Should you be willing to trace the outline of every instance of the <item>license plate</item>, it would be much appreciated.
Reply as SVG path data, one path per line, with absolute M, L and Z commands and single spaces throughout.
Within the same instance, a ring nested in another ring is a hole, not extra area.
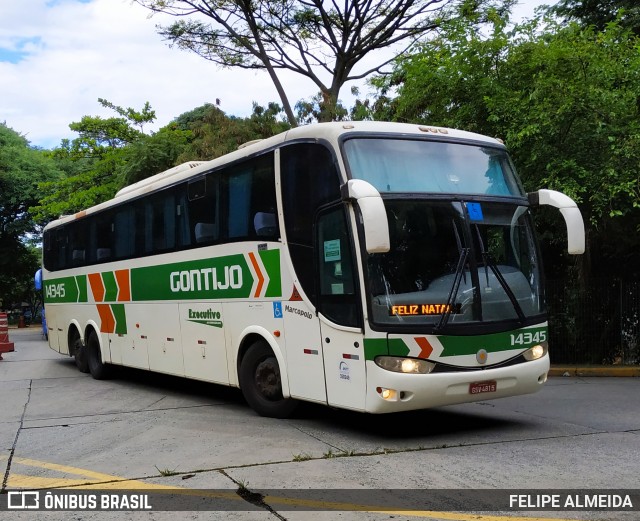
M 486 381 L 484 382 L 477 382 L 469 384 L 469 394 L 477 394 L 495 392 L 497 389 L 497 381 Z

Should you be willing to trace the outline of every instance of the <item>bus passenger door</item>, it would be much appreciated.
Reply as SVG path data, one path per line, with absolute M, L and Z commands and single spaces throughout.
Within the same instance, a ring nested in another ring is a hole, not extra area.
M 298 296 L 295 290 L 289 301 L 280 302 L 274 302 L 274 316 L 280 314 L 283 320 L 286 341 L 287 371 L 291 396 L 326 404 L 326 395 L 324 375 L 324 367 L 320 329 L 318 319 L 313 308 Z
M 340 203 L 324 211 L 318 217 L 316 228 L 316 257 L 318 282 L 317 287 L 317 295 L 324 355 L 326 384 L 328 404 L 356 410 L 365 410 L 366 376 L 361 314 L 358 299 L 353 250 L 353 246 L 348 231 L 345 208 Z

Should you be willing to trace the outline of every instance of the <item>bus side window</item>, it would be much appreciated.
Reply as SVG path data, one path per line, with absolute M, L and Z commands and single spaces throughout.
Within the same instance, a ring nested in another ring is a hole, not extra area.
M 277 240 L 279 236 L 276 208 L 274 153 L 270 153 L 251 159 L 232 169 L 226 176 L 226 187 L 228 199 L 228 213 L 227 230 L 229 239 L 248 239 Z
M 340 200 L 340 181 L 331 151 L 324 146 L 316 143 L 302 143 L 282 147 L 281 152 L 281 181 L 284 218 L 289 250 L 297 277 L 304 292 L 316 306 L 313 243 L 313 226 L 315 217 L 320 207 L 334 201 Z
M 55 230 L 55 243 L 53 247 L 54 253 L 57 253 L 56 263 L 57 269 L 65 269 L 68 267 L 67 260 L 67 253 L 68 249 L 67 238 L 67 230 L 65 226 L 63 226 Z
M 105 211 L 97 215 L 95 233 L 96 243 L 95 258 L 97 262 L 107 262 L 114 259 L 112 259 L 114 245 L 114 230 L 115 228 L 113 212 L 109 211 Z
M 115 259 L 124 259 L 132 257 L 135 252 L 135 233 L 136 229 L 135 222 L 135 208 L 125 206 L 118 209 L 114 219 L 115 231 Z
M 319 311 L 328 318 L 338 324 L 356 327 L 360 325 L 354 278 L 352 246 L 348 231 L 344 207 L 340 204 L 323 212 L 319 217 L 317 223 L 317 238 L 316 248 L 319 282 Z
M 191 245 L 203 245 L 218 242 L 220 237 L 219 216 L 219 181 L 220 177 L 216 172 L 192 181 L 188 183 L 187 191 L 188 199 L 188 226 L 191 236 Z

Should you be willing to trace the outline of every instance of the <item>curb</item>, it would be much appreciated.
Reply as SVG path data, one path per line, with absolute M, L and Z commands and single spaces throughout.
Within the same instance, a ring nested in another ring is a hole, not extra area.
M 561 376 L 584 377 L 640 377 L 640 367 L 636 366 L 561 366 L 552 366 L 549 372 L 549 376 Z

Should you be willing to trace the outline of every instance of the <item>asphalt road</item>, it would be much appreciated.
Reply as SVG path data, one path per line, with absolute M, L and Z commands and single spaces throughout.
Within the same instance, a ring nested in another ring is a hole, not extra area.
M 152 512 L 47 512 L 47 519 L 176 519 L 176 514 L 158 508 L 185 508 L 191 511 L 177 515 L 187 519 L 325 520 L 332 519 L 410 519 L 496 521 L 531 519 L 640 520 L 640 378 L 551 378 L 542 391 L 535 395 L 394 415 L 370 416 L 305 404 L 291 420 L 260 418 L 247 406 L 238 390 L 133 370 L 120 369 L 111 380 L 97 381 L 77 371 L 72 360 L 49 349 L 36 328 L 9 331 L 17 350 L 0 361 L 0 471 L 3 492 L 63 489 L 76 491 L 125 489 L 151 495 Z M 525 506 L 554 490 L 574 489 L 578 498 L 607 490 L 608 495 L 632 491 L 635 510 L 567 510 L 560 508 L 537 511 Z M 528 495 L 517 512 L 508 510 L 510 491 Z M 12 510 L 7 519 L 40 519 L 41 512 Z M 469 512 L 470 505 L 485 506 L 480 512 Z

